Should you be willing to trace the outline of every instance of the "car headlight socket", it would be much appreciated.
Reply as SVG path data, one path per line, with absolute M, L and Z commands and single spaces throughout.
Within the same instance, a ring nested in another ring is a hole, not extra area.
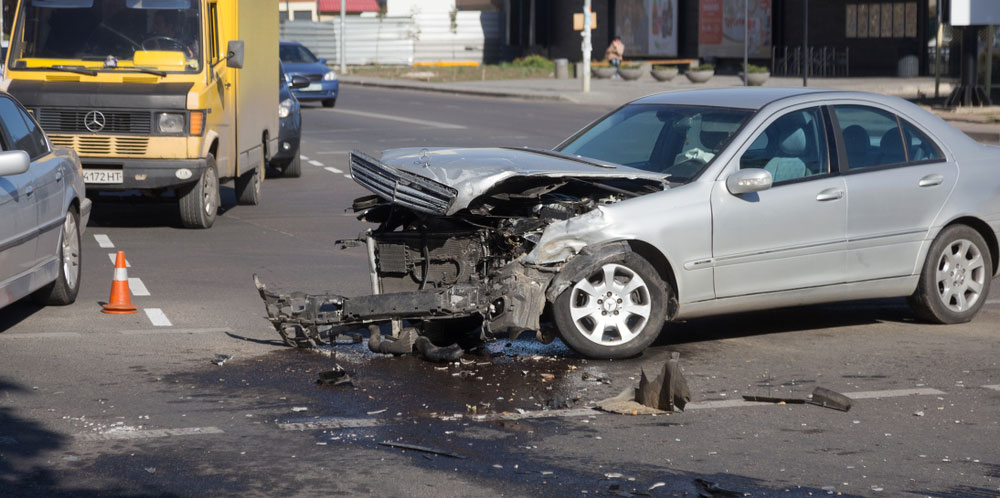
M 278 114 L 279 118 L 285 118 L 289 116 L 291 111 L 292 105 L 292 99 L 285 99 L 280 102 L 278 110 Z
M 333 71 L 327 71 L 323 76 L 323 81 L 335 81 L 339 78 L 337 78 L 337 74 Z
M 157 115 L 156 124 L 157 132 L 161 134 L 183 134 L 186 130 L 186 121 L 184 113 L 176 113 L 162 112 Z

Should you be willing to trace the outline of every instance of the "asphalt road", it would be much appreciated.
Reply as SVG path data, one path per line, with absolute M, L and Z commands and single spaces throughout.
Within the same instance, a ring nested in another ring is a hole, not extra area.
M 413 358 L 372 355 L 363 344 L 344 344 L 311 352 L 283 347 L 268 323 L 249 276 L 256 271 L 269 284 L 289 289 L 359 294 L 367 290 L 366 262 L 360 250 L 339 250 L 336 240 L 353 237 L 364 227 L 344 210 L 364 191 L 346 176 L 348 151 L 424 145 L 524 145 L 550 147 L 610 108 L 347 87 L 335 110 L 306 106 L 303 178 L 266 180 L 262 206 L 235 206 L 231 186 L 224 186 L 225 210 L 210 231 L 182 230 L 174 207 L 129 201 L 98 204 L 84 238 L 83 287 L 76 305 L 40 309 L 24 302 L 0 310 L 0 496 L 304 496 L 373 494 L 389 496 L 543 496 L 627 493 L 676 496 L 732 492 L 756 496 L 861 495 L 994 496 L 1000 494 L 1000 336 L 1000 291 L 996 286 L 975 322 L 956 326 L 931 326 L 914 321 L 902 300 L 868 301 L 698 320 L 668 325 L 657 344 L 639 359 L 612 362 L 584 361 L 557 342 L 543 347 L 530 339 L 492 342 L 487 353 L 456 365 L 438 366 Z M 592 403 L 637 385 L 641 367 L 654 371 L 676 350 L 696 401 L 682 414 L 651 416 L 614 415 L 588 410 Z M 856 402 L 848 413 L 807 405 L 748 405 L 739 401 L 742 394 L 806 396 L 817 385 L 852 395 Z M 110 316 L 98 312 L 109 293 L 114 250 L 126 251 L 138 315 Z M 354 386 L 316 386 L 316 374 L 336 364 L 350 371 Z M 381 442 L 409 443 L 448 452 L 449 456 L 386 447 Z M 221 367 L 210 363 L 218 352 L 234 356 Z

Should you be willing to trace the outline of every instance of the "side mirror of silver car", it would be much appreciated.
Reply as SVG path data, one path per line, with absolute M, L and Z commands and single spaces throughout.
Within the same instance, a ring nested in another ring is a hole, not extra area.
M 727 188 L 731 194 L 737 195 L 762 191 L 771 188 L 772 184 L 772 176 L 770 172 L 760 168 L 749 168 L 742 169 L 726 178 L 726 184 Z
M 0 152 L 0 177 L 20 174 L 28 171 L 30 164 L 30 159 L 27 153 L 21 150 L 13 150 L 15 151 Z

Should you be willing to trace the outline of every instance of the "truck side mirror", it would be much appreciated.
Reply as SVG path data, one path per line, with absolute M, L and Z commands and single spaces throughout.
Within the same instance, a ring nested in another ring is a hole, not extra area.
M 241 40 L 233 40 L 228 42 L 227 50 L 226 63 L 227 67 L 239 69 L 243 67 L 245 51 L 244 42 Z

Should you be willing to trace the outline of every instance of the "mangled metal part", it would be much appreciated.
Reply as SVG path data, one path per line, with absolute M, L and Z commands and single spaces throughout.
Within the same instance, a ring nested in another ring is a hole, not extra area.
M 672 352 L 671 357 L 663 366 L 661 373 L 652 382 L 648 379 L 645 369 L 642 369 L 640 384 L 635 397 L 637 402 L 650 407 L 665 411 L 683 411 L 684 407 L 691 399 L 691 394 L 685 378 L 681 372 L 679 364 L 679 352 Z
M 810 404 L 845 412 L 849 411 L 853 404 L 851 399 L 840 393 L 821 387 L 816 387 L 813 392 L 810 398 L 764 396 L 750 395 L 743 395 L 743 400 L 754 402 L 778 403 L 785 404 Z

